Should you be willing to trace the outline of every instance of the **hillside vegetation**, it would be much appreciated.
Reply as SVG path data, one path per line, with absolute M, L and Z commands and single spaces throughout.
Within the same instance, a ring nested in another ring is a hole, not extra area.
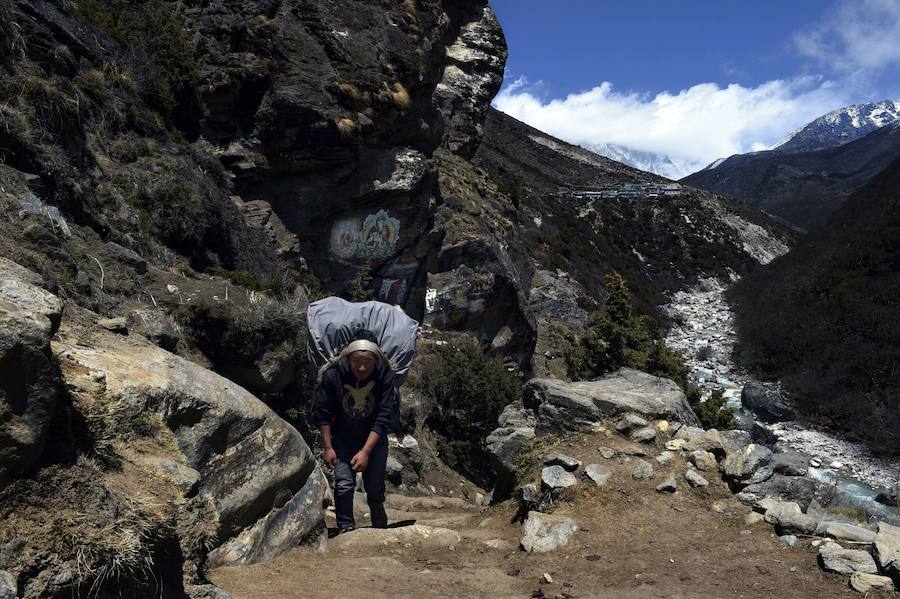
M 880 452 L 897 454 L 900 449 L 900 323 L 897 316 L 900 305 L 900 163 L 898 159 L 849 200 L 817 234 L 807 237 L 792 252 L 751 274 L 733 289 L 731 296 L 737 305 L 737 323 L 741 337 L 740 356 L 745 364 L 773 378 L 780 378 L 797 397 L 798 406 L 805 415 L 865 440 Z

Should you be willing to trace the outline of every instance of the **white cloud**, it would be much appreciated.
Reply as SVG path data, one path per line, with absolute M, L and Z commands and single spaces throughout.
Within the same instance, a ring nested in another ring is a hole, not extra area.
M 810 28 L 794 35 L 794 44 L 801 54 L 817 59 L 840 71 L 850 72 L 860 70 L 875 71 L 900 65 L 900 3 L 896 0 L 841 0 L 836 7 Z
M 786 134 L 829 111 L 850 103 L 849 90 L 819 77 L 805 76 L 787 80 L 773 80 L 751 88 L 735 84 L 721 87 L 713 83 L 698 84 L 677 93 L 662 92 L 656 95 L 617 92 L 608 81 L 590 90 L 569 95 L 565 98 L 545 100 L 522 77 L 501 90 L 493 103 L 498 109 L 539 129 L 569 142 L 583 145 L 609 143 L 624 145 L 634 149 L 667 154 L 674 160 L 686 162 L 697 169 L 721 157 L 768 147 L 783 138 Z

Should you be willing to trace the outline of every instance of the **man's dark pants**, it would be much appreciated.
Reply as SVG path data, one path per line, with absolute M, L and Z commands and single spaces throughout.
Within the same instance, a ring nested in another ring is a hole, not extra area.
M 355 442 L 335 438 L 333 444 L 338 460 L 334 468 L 335 486 L 335 508 L 338 529 L 354 529 L 353 500 L 356 478 L 350 464 L 353 457 L 363 447 L 365 440 Z M 382 437 L 372 450 L 367 467 L 362 474 L 373 526 L 380 527 L 386 526 L 386 517 L 384 511 L 386 460 L 388 456 L 388 445 L 386 437 Z

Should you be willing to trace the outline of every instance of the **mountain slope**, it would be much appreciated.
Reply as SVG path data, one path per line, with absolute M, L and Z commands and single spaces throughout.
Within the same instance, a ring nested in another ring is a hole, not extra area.
M 737 321 L 741 342 L 740 358 L 747 365 L 773 377 L 779 377 L 797 397 L 800 409 L 807 415 L 864 439 L 881 452 L 896 452 L 900 444 L 900 394 L 896 373 L 900 360 L 900 322 L 897 318 L 900 293 L 900 158 L 847 201 L 816 234 L 807 237 L 789 253 L 745 278 L 731 292 L 737 306 Z
M 816 119 L 774 145 L 769 149 L 789 153 L 807 152 L 845 144 L 867 135 L 877 129 L 900 119 L 900 100 L 888 100 L 876 103 L 866 103 L 845 107 L 831 112 Z
M 582 328 L 585 307 L 605 300 L 603 276 L 615 269 L 625 278 L 642 312 L 654 313 L 668 291 L 689 287 L 706 277 L 728 278 L 743 274 L 787 251 L 796 233 L 784 224 L 758 212 L 709 193 L 685 187 L 672 197 L 630 191 L 634 189 L 658 189 L 669 182 L 661 177 L 629 167 L 554 138 L 493 109 L 487 115 L 484 139 L 473 159 L 512 200 L 517 233 L 537 272 L 529 288 L 524 289 L 537 322 L 538 345 L 534 359 L 540 362 L 546 350 L 559 355 L 566 346 L 566 332 Z M 615 190 L 624 191 L 620 197 L 600 197 Z M 538 364 L 534 371 L 539 374 L 544 365 Z
M 826 221 L 829 214 L 841 205 L 849 195 L 858 189 L 900 155 L 900 123 L 892 123 L 852 142 L 836 147 L 807 152 L 789 153 L 779 150 L 732 156 L 715 166 L 685 177 L 682 182 L 707 190 L 731 196 L 806 229 L 815 228 Z

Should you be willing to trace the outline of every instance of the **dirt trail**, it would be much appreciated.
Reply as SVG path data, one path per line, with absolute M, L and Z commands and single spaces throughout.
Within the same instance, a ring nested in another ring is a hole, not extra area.
M 594 435 L 557 448 L 588 463 L 602 463 L 613 470 L 613 476 L 602 490 L 583 480 L 557 505 L 555 513 L 573 517 L 582 527 L 566 547 L 544 554 L 526 554 L 518 549 L 522 526 L 512 521 L 517 507 L 511 502 L 486 509 L 460 509 L 457 499 L 441 510 L 439 499 L 431 506 L 406 505 L 404 510 L 389 510 L 390 521 L 418 525 L 384 531 L 364 528 L 330 541 L 326 553 L 300 547 L 267 564 L 219 569 L 211 574 L 213 581 L 239 599 L 422 597 L 531 597 L 538 589 L 547 597 L 645 598 L 776 597 L 809 598 L 853 596 L 845 578 L 821 572 L 814 553 L 805 540 L 793 548 L 782 547 L 767 524 L 746 525 L 743 519 L 751 510 L 732 499 L 724 484 L 712 475 L 709 490 L 692 490 L 681 478 L 687 467 L 680 455 L 663 467 L 649 457 L 657 472 L 654 480 L 635 481 L 629 474 L 636 458 L 622 455 L 603 461 L 597 448 L 602 445 L 624 451 L 636 447 L 623 440 Z M 677 474 L 680 489 L 674 494 L 659 494 L 653 489 L 669 471 Z M 420 525 L 450 529 L 423 538 Z M 543 573 L 550 573 L 553 583 L 541 583 Z

